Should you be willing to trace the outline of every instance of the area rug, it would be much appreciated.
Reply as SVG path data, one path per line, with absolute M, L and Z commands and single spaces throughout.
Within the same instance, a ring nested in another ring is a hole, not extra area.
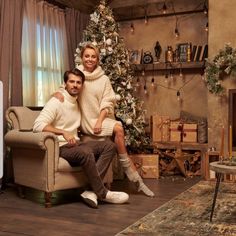
M 115 236 L 134 235 L 141 236 L 141 235 L 174 236 L 215 236 L 222 235 L 227 236 L 236 235 L 236 183 L 221 183 L 218 194 L 214 213 L 212 222 L 209 221 L 215 185 L 215 181 L 200 181 L 200 182 L 160 207 L 139 220 Z

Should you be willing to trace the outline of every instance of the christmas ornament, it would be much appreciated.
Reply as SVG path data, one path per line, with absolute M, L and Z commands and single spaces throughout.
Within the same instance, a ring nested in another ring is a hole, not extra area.
M 130 118 L 129 117 L 126 121 L 127 126 L 128 125 L 132 124 L 132 119 Z
M 116 94 L 115 97 L 117 101 L 120 101 L 121 100 L 121 96 L 118 94 Z

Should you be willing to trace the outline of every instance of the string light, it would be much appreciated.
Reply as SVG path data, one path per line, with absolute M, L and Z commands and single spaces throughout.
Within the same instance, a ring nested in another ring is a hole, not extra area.
M 154 87 L 155 83 L 155 81 L 154 76 L 151 81 L 151 86 Z
M 133 21 L 130 26 L 130 29 L 131 33 L 134 33 L 134 29 L 135 31 L 134 26 Z
M 144 20 L 146 26 L 148 23 L 148 19 L 147 8 L 145 8 L 145 22 Z
M 178 24 L 178 19 L 176 15 L 176 20 L 175 29 L 174 33 L 175 31 L 175 37 L 178 38 L 179 38 L 180 33 L 179 35 Z
M 165 5 L 165 1 L 162 8 L 163 15 L 164 14 L 166 14 L 167 8 L 166 3 Z
M 178 90 L 176 94 L 177 95 L 177 99 L 179 102 L 180 98 L 180 91 Z
M 207 22 L 205 27 L 205 31 L 208 32 L 208 22 Z
M 147 94 L 147 87 L 145 82 L 144 89 L 144 93 Z
M 136 87 L 140 87 L 140 81 L 139 77 L 137 77 L 136 86 Z
M 203 11 L 206 16 L 208 13 L 208 9 L 206 3 L 207 2 L 204 2 Z

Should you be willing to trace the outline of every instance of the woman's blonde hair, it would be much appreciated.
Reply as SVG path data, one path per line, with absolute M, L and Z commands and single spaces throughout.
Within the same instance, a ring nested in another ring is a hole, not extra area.
M 80 52 L 81 55 L 80 55 L 82 59 L 84 53 L 87 48 L 92 49 L 95 51 L 98 61 L 99 63 L 99 59 L 100 55 L 99 50 L 96 46 L 91 43 L 86 44 L 81 50 L 81 54 Z

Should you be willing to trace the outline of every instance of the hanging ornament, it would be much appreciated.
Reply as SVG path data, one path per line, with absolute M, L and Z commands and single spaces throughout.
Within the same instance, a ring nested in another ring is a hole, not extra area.
M 106 41 L 106 42 L 107 45 L 111 45 L 112 43 L 112 41 L 109 37 Z
M 112 54 L 113 52 L 113 48 L 109 46 L 107 49 L 108 50 L 108 54 Z
M 129 117 L 126 121 L 127 126 L 128 125 L 132 124 L 132 119 L 130 118 Z
M 106 49 L 105 48 L 101 48 L 100 53 L 103 57 L 104 56 L 106 55 Z
M 117 101 L 120 101 L 121 100 L 121 96 L 118 94 L 116 94 L 115 97 Z

